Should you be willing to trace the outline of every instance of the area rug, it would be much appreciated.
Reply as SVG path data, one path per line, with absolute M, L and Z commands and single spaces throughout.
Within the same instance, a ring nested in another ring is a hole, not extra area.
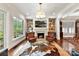
M 39 45 L 34 48 L 34 46 L 29 48 L 30 49 L 26 49 L 22 54 L 19 55 L 22 56 L 59 56 L 60 55 L 57 48 L 54 46 L 43 44 L 41 44 Z M 36 43 L 36 45 L 37 45 L 37 44 Z

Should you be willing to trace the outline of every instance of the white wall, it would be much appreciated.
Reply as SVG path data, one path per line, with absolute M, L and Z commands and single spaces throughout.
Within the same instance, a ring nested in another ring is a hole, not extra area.
M 5 31 L 6 29 L 5 34 L 5 47 L 10 49 L 11 48 L 21 41 L 24 40 L 24 37 L 17 40 L 13 40 L 13 30 L 12 32 L 13 29 L 12 24 L 13 26 L 12 21 L 12 17 L 14 16 L 19 17 L 21 17 L 19 16 L 23 14 L 15 7 L 11 4 L 4 4 L 0 3 L 0 10 L 5 10 L 3 11 L 7 12 L 7 18 L 5 22 L 6 24 L 5 23 L 6 26 Z M 25 30 L 26 30 L 25 25 L 26 27 L 26 22 L 24 20 L 24 26 L 25 24 L 24 29 Z

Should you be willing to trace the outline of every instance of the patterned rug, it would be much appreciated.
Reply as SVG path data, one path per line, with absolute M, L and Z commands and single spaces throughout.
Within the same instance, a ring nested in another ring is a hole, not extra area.
M 48 43 L 48 45 L 44 43 L 42 43 L 38 44 L 40 43 L 36 44 L 38 43 L 34 44 L 35 45 L 27 49 L 21 54 L 19 55 L 22 56 L 59 56 L 60 55 L 57 49 L 54 45 L 49 45 Z

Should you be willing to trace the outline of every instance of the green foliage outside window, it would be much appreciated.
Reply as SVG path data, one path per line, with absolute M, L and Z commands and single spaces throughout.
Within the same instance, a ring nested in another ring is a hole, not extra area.
M 4 14 L 0 13 L 0 40 L 3 40 L 4 32 Z
M 14 20 L 13 18 L 13 23 L 14 27 L 13 25 L 14 29 L 14 38 L 18 37 L 22 35 L 23 35 L 23 20 L 19 18 L 15 18 Z
M 1 50 L 4 46 L 4 24 L 5 16 L 5 12 L 1 10 L 0 11 L 0 48 Z
M 0 40 L 3 40 L 3 32 L 0 31 Z

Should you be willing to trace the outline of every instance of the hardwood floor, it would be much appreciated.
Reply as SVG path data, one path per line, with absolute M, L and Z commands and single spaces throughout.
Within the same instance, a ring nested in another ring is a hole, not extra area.
M 15 52 L 15 51 L 19 49 L 19 47 L 24 45 L 27 41 L 25 40 L 23 41 L 15 47 L 9 50 L 8 51 L 8 56 L 12 56 Z
M 69 49 L 74 49 L 79 52 L 79 41 L 78 41 L 74 39 L 67 39 L 69 38 L 65 39 L 64 38 L 63 43 L 65 43 L 66 44 L 68 48 L 67 47 L 67 51 Z
M 55 45 L 58 50 L 60 54 L 60 56 L 70 56 L 67 51 L 60 46 L 55 42 L 51 44 Z

